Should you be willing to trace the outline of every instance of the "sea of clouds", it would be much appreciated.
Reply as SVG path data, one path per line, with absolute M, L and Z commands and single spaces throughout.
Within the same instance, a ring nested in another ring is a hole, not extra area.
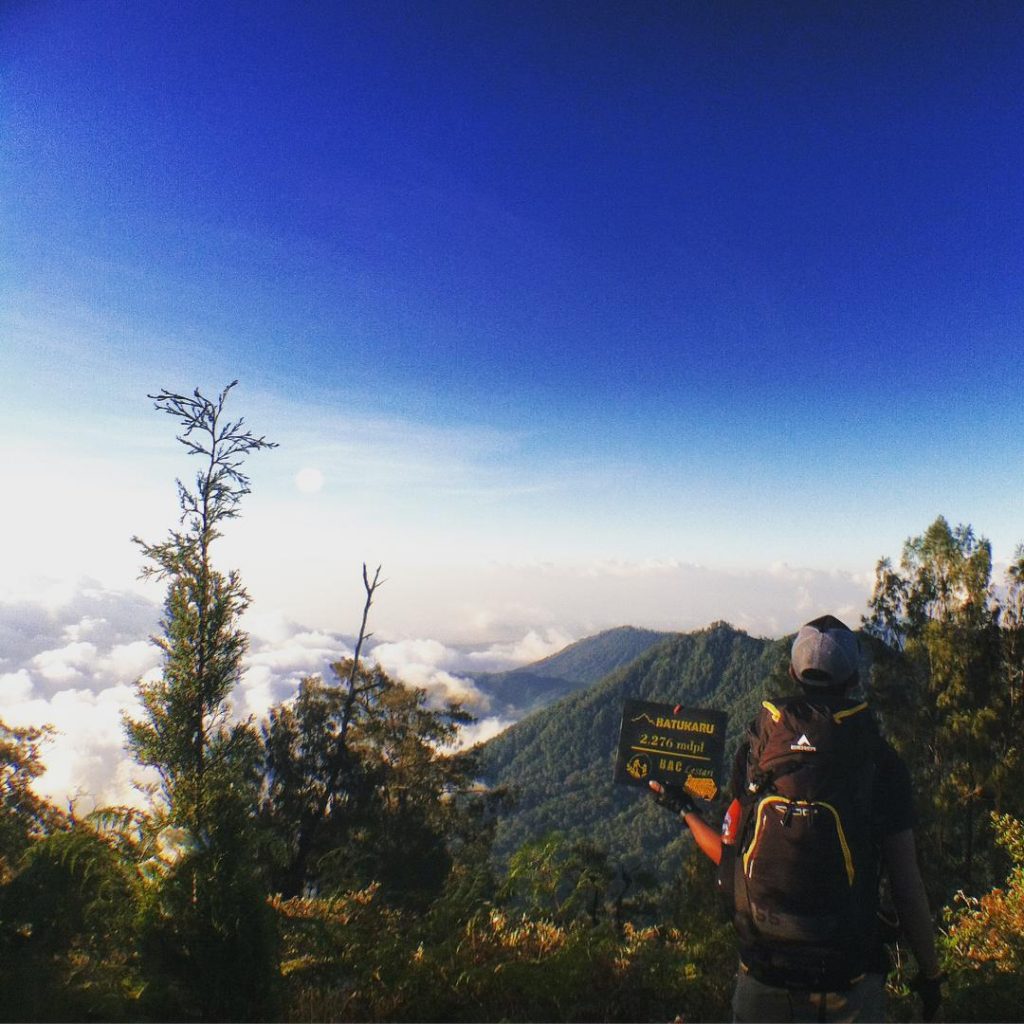
M 512 723 L 493 711 L 472 678 L 481 673 L 506 670 L 550 656 L 574 640 L 612 626 L 633 625 L 683 632 L 722 618 L 757 635 L 778 636 L 826 610 L 857 626 L 871 581 L 851 574 L 794 569 L 783 565 L 751 572 L 732 572 L 674 562 L 608 563 L 568 567 L 548 565 L 501 567 L 472 581 L 477 598 L 473 606 L 462 605 L 470 580 L 425 603 L 422 589 L 388 591 L 388 602 L 405 622 L 405 633 L 386 627 L 363 649 L 368 662 L 377 661 L 391 676 L 425 689 L 434 705 L 457 699 L 477 720 L 463 730 L 462 744 L 486 740 Z M 159 677 L 161 653 L 149 637 L 160 630 L 161 606 L 141 590 L 118 590 L 87 580 L 0 599 L 0 719 L 11 726 L 53 726 L 43 753 L 47 769 L 35 788 L 62 805 L 72 801 L 83 811 L 97 805 L 145 802 L 136 783 L 152 781 L 124 751 L 123 716 L 139 717 L 136 681 Z M 330 679 L 330 664 L 352 655 L 353 636 L 302 624 L 282 613 L 252 608 L 242 622 L 251 639 L 240 681 L 231 697 L 234 715 L 261 720 L 270 707 L 293 696 L 302 677 L 317 674 Z M 416 612 L 429 606 L 433 617 L 416 620 Z M 449 629 L 448 640 L 435 638 L 443 623 Z
M 13 727 L 49 725 L 54 731 L 44 745 L 46 771 L 36 784 L 37 790 L 56 802 L 86 811 L 95 805 L 145 803 L 137 784 L 153 781 L 124 751 L 123 716 L 140 717 L 136 682 L 159 677 L 162 653 L 150 638 L 160 629 L 161 605 L 139 593 L 107 589 L 94 582 L 85 581 L 38 599 L 0 600 L 0 720 Z M 472 682 L 471 674 L 512 668 L 555 653 L 574 638 L 556 630 L 528 630 L 516 641 L 452 647 L 434 639 L 412 638 L 369 643 L 364 649 L 368 661 L 377 661 L 390 675 L 424 689 L 435 706 L 449 700 L 461 701 L 477 720 L 462 731 L 463 746 L 492 737 L 511 722 L 489 712 L 488 700 Z M 231 698 L 234 715 L 262 719 L 270 707 L 294 696 L 301 679 L 312 674 L 331 678 L 330 664 L 352 655 L 354 639 L 335 632 L 307 628 L 279 613 L 250 613 L 242 621 L 250 639 L 241 679 Z

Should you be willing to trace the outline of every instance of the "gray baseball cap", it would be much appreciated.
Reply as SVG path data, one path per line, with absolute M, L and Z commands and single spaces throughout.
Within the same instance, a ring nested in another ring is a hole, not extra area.
M 791 654 L 791 673 L 796 680 L 808 686 L 825 687 L 849 685 L 857 679 L 859 663 L 859 645 L 856 635 L 841 621 L 829 614 L 808 623 L 801 628 L 794 641 Z

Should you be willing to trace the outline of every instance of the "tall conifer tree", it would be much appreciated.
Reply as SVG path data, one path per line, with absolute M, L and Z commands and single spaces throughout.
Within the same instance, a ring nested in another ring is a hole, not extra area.
M 237 623 L 250 601 L 237 572 L 221 573 L 212 564 L 212 548 L 225 522 L 238 516 L 241 499 L 251 490 L 242 466 L 249 453 L 277 446 L 245 429 L 243 421 L 224 418 L 224 405 L 235 380 L 212 401 L 197 390 L 189 397 L 164 390 L 153 397 L 156 409 L 174 417 L 183 429 L 177 438 L 187 451 L 203 460 L 192 489 L 177 480 L 180 524 L 164 541 L 151 544 L 135 537 L 148 562 L 142 576 L 167 582 L 162 634 L 154 639 L 164 654 L 164 669 L 158 681 L 138 683 L 145 718 L 126 722 L 129 746 L 138 761 L 158 770 L 171 822 L 199 834 L 208 828 L 214 809 L 210 803 L 245 741 L 244 730 L 227 727 L 228 697 L 238 678 L 248 639 Z
M 163 652 L 163 670 L 159 679 L 137 684 L 144 716 L 125 722 L 129 748 L 140 763 L 156 769 L 160 779 L 162 837 L 176 847 L 179 856 L 148 898 L 142 933 L 142 959 L 154 1012 L 176 1019 L 256 1019 L 272 1017 L 277 976 L 275 927 L 258 867 L 255 817 L 259 788 L 259 736 L 250 722 L 230 723 L 228 698 L 239 677 L 248 639 L 237 623 L 249 600 L 236 572 L 223 573 L 214 567 L 211 552 L 224 524 L 237 516 L 250 482 L 242 470 L 247 455 L 276 446 L 223 414 L 232 383 L 212 400 L 197 390 L 187 396 L 163 390 L 153 397 L 156 409 L 173 417 L 183 428 L 176 439 L 201 462 L 192 488 L 177 480 L 180 521 L 164 541 L 151 544 L 135 538 L 149 562 L 142 575 L 167 582 L 162 634 L 154 639 Z

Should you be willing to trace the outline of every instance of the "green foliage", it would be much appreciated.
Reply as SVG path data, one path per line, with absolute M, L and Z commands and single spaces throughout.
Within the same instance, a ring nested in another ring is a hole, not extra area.
M 996 695 L 998 713 L 1002 724 L 995 753 L 995 763 L 990 779 L 995 809 L 1020 817 L 1024 816 L 1024 675 L 1024 544 L 1016 549 L 1014 560 L 1007 569 L 1005 592 L 1001 602 L 999 623 L 1002 648 L 1003 685 Z
M 48 728 L 13 728 L 0 721 L 0 885 L 8 880 L 17 868 L 21 858 L 32 842 L 52 830 L 61 822 L 62 816 L 58 810 L 34 792 L 31 784 L 44 771 L 39 747 L 52 730 Z
M 212 548 L 226 522 L 237 517 L 250 481 L 241 469 L 247 455 L 274 445 L 244 429 L 244 421 L 225 418 L 224 405 L 234 382 L 212 400 L 195 391 L 190 397 L 163 391 L 154 397 L 156 409 L 173 417 L 183 429 L 177 440 L 202 461 L 192 489 L 177 481 L 181 527 L 156 545 L 138 541 L 149 564 L 142 575 L 168 583 L 161 637 L 155 638 L 164 655 L 161 678 L 136 684 L 144 712 L 141 720 L 125 720 L 128 747 L 140 763 L 155 768 L 161 780 L 162 805 L 154 809 L 153 834 L 166 835 L 170 829 L 180 833 L 179 857 L 151 862 L 140 927 L 141 964 L 146 983 L 142 1004 L 154 1013 L 186 1019 L 253 1019 L 272 1011 L 277 974 L 275 918 L 267 911 L 259 858 L 261 840 L 255 820 L 260 783 L 260 742 L 250 722 L 229 724 L 228 696 L 239 678 L 247 637 L 237 623 L 249 600 L 236 572 L 220 573 L 212 563 Z
M 724 1008 L 715 984 L 691 955 L 687 937 L 674 929 L 636 928 L 627 922 L 620 934 L 609 924 L 592 927 L 581 921 L 563 927 L 543 919 L 513 915 L 494 909 L 470 920 L 454 941 L 435 947 L 417 947 L 410 961 L 412 979 L 421 982 L 417 1002 L 430 1008 L 429 1019 L 461 1021 L 486 1020 L 630 1021 L 671 1019 L 679 1013 L 691 1020 L 720 1019 Z M 404 1006 L 394 1019 L 416 1018 Z
M 274 838 L 278 861 L 273 877 L 276 890 L 290 896 L 312 889 L 321 892 L 360 888 L 374 881 L 389 899 L 418 904 L 439 893 L 451 864 L 446 836 L 465 803 L 458 798 L 471 784 L 474 766 L 470 757 L 445 753 L 469 717 L 456 703 L 437 710 L 427 706 L 425 691 L 395 682 L 378 667 L 367 669 L 347 660 L 332 666 L 338 684 L 328 685 L 316 677 L 304 680 L 295 699 L 272 709 L 264 729 L 265 781 L 260 817 Z
M 253 867 L 254 852 L 246 841 L 246 832 L 233 832 L 231 821 L 222 822 L 207 841 L 188 851 L 145 891 L 140 915 L 139 955 L 146 986 L 142 996 L 142 1009 L 153 1019 L 249 1021 L 275 1019 L 279 999 L 277 918 L 266 900 L 266 887 Z
M 275 899 L 273 906 L 281 918 L 282 949 L 281 972 L 287 991 L 287 1020 L 335 1020 L 360 1019 L 354 1007 L 367 1001 L 364 991 L 382 984 L 388 966 L 401 958 L 406 934 L 403 915 L 378 900 L 379 885 L 372 885 L 365 890 L 328 897 L 297 897 L 286 900 Z
M 117 850 L 87 823 L 74 822 L 33 842 L 17 872 L 0 891 L 0 1018 L 10 1020 L 132 1019 L 140 982 L 133 952 L 138 889 L 137 878 Z
M 638 928 L 627 922 L 618 931 L 610 921 L 595 927 L 580 919 L 561 925 L 543 917 L 484 905 L 466 917 L 457 928 L 439 929 L 432 915 L 413 919 L 380 903 L 376 888 L 329 899 L 292 900 L 280 903 L 287 949 L 284 966 L 289 992 L 289 1020 L 606 1021 L 667 1020 L 681 1014 L 693 1021 L 722 1019 L 726 1016 L 735 950 L 721 928 L 704 930 L 694 921 L 699 936 L 673 928 Z
M 987 811 L 1003 809 L 1007 801 L 1020 800 L 1024 776 L 1019 770 L 1021 710 L 1007 681 L 1005 652 L 1017 639 L 1011 630 L 1000 630 L 1000 606 L 991 586 L 991 546 L 965 526 L 953 528 L 940 516 L 921 536 L 906 541 L 899 572 L 885 559 L 877 566 L 875 587 L 865 625 L 878 641 L 872 684 L 873 700 L 883 713 L 892 742 L 911 768 L 919 795 L 921 845 L 932 852 L 928 864 L 931 887 L 945 894 L 993 878 L 992 845 L 984 833 Z
M 227 699 L 238 678 L 248 639 L 236 624 L 249 602 L 237 572 L 221 573 L 212 564 L 211 549 L 224 523 L 238 516 L 241 499 L 249 492 L 249 479 L 240 469 L 249 453 L 276 446 L 244 429 L 244 420 L 226 420 L 223 408 L 234 381 L 213 401 L 197 390 L 190 397 L 163 391 L 153 397 L 156 409 L 175 418 L 183 429 L 177 440 L 202 461 L 192 490 L 177 480 L 181 530 L 172 530 L 165 541 L 150 545 L 136 538 L 148 562 L 142 575 L 168 582 L 161 636 L 154 639 L 165 656 L 161 679 L 137 684 L 145 715 L 141 721 L 125 720 L 129 748 L 141 764 L 154 767 L 160 776 L 170 821 L 201 834 L 216 810 L 208 805 L 212 794 L 232 790 L 237 772 L 246 773 L 247 728 L 227 726 Z
M 994 834 L 999 845 L 1009 856 L 1011 864 L 1005 883 L 978 899 L 960 893 L 946 913 L 945 963 L 950 975 L 948 1019 L 999 1021 L 1019 1021 L 1024 999 L 1024 823 L 1010 815 L 993 815 Z
M 509 862 L 505 891 L 515 904 L 527 906 L 532 913 L 562 923 L 585 919 L 595 926 L 604 916 L 606 897 L 617 874 L 610 863 L 607 850 L 588 840 L 567 841 L 561 833 L 553 833 L 543 839 L 527 843 L 513 854 Z

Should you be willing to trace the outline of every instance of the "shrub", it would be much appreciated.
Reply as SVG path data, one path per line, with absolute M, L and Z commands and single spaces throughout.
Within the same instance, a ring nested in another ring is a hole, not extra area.
M 993 814 L 992 819 L 997 843 L 1010 857 L 1011 865 L 1005 884 L 976 899 L 959 892 L 952 907 L 947 908 L 946 963 L 950 976 L 949 999 L 946 1014 L 949 1019 L 1000 1021 L 1020 1020 L 1021 1008 L 1024 1004 L 1024 823 L 1008 815 Z

